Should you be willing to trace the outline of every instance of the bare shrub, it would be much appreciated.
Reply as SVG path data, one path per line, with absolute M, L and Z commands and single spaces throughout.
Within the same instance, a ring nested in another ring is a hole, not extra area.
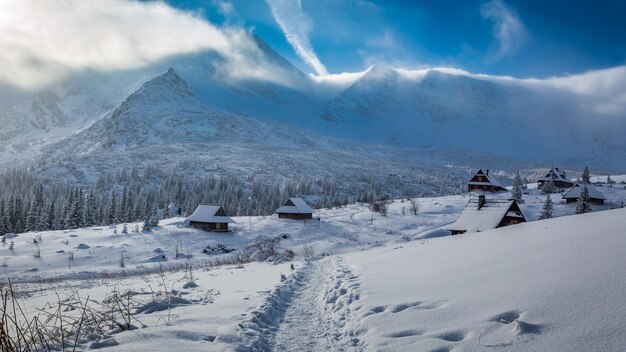
M 302 251 L 302 255 L 305 259 L 309 259 L 315 256 L 315 246 L 312 244 L 307 244 L 303 246 Z
M 133 323 L 143 326 L 136 318 L 132 311 L 138 303 L 132 297 L 131 292 L 121 293 L 115 291 L 106 296 L 102 306 L 94 306 L 95 301 L 88 298 L 83 299 L 78 293 L 74 293 L 63 299 L 58 298 L 56 304 L 48 304 L 43 308 L 37 309 L 36 315 L 28 316 L 10 281 L 7 286 L 0 290 L 0 351 L 14 352 L 39 351 L 55 351 L 64 350 L 71 351 L 87 349 L 83 344 L 105 339 L 111 334 L 137 328 Z

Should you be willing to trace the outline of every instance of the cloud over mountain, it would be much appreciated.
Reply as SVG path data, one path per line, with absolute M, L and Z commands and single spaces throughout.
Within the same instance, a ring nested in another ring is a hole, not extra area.
M 206 50 L 214 50 L 225 58 L 226 72 L 234 76 L 270 76 L 255 69 L 254 56 L 259 52 L 256 44 L 243 29 L 229 29 L 219 28 L 192 13 L 178 10 L 162 2 L 143 2 L 127 0 L 95 0 L 91 1 L 73 0 L 60 1 L 48 0 L 5 0 L 0 3 L 0 66 L 4 68 L 0 73 L 0 83 L 26 88 L 36 88 L 53 82 L 75 71 L 94 70 L 113 70 L 138 68 L 170 56 Z

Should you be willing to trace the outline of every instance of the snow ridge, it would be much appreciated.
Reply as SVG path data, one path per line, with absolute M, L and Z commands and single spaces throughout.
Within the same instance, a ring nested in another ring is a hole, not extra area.
M 254 312 L 253 318 L 239 325 L 244 329 L 244 343 L 239 350 L 252 351 L 299 351 L 303 349 L 309 351 L 362 351 L 365 347 L 359 336 L 361 332 L 352 317 L 353 303 L 360 299 L 359 284 L 355 275 L 343 265 L 341 256 L 321 260 L 308 262 L 273 291 L 259 310 Z

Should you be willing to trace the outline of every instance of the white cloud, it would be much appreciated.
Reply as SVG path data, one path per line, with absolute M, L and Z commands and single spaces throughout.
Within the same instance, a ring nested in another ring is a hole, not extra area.
M 481 14 L 483 18 L 491 20 L 494 24 L 493 29 L 493 34 L 498 43 L 497 47 L 491 54 L 491 59 L 495 60 L 499 60 L 515 53 L 526 40 L 528 36 L 525 27 L 519 18 L 505 3 L 500 0 L 492 0 L 481 5 Z
M 509 76 L 500 76 L 476 73 L 472 73 L 462 69 L 451 67 L 438 67 L 410 69 L 393 68 L 405 78 L 417 82 L 422 79 L 429 70 L 433 70 L 454 75 L 463 76 L 500 83 L 515 85 L 538 91 L 544 94 L 565 94 L 573 104 L 578 105 L 582 111 L 586 111 L 590 113 L 621 118 L 626 118 L 626 65 L 606 69 L 589 71 L 580 74 L 550 77 L 546 78 L 517 78 Z M 344 89 L 359 79 L 372 68 L 360 72 L 333 74 L 325 76 L 310 75 L 314 82 L 323 87 L 332 86 L 340 87 Z
M 311 20 L 302 10 L 302 5 L 301 0 L 267 0 L 271 13 L 285 35 L 286 39 L 292 46 L 301 59 L 314 70 L 319 75 L 326 75 L 328 72 L 315 53 L 309 39 L 309 34 L 313 27 Z
M 235 74 L 260 74 L 251 69 L 246 72 L 246 68 L 254 65 L 238 65 L 249 59 L 250 54 L 259 50 L 246 32 L 240 29 L 221 29 L 191 13 L 175 9 L 162 2 L 142 2 L 127 0 L 1 0 L 0 8 L 0 82 L 24 88 L 36 88 L 59 79 L 73 72 L 84 70 L 130 69 L 144 66 L 170 56 L 206 50 L 218 51 L 230 63 Z

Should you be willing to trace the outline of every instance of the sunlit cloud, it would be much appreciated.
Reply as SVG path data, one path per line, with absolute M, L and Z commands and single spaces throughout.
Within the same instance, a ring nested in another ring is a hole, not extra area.
M 490 53 L 490 59 L 497 61 L 515 53 L 525 41 L 528 37 L 526 29 L 519 17 L 501 0 L 491 0 L 481 6 L 480 10 L 482 17 L 493 22 L 493 34 L 497 44 L 496 48 Z
M 323 65 L 314 51 L 309 39 L 309 35 L 313 27 L 311 19 L 303 12 L 301 0 L 267 0 L 269 7 L 274 18 L 283 32 L 287 40 L 291 45 L 299 57 L 319 75 L 324 75 L 328 74 L 327 68 Z
M 88 70 L 113 70 L 138 68 L 174 55 L 210 50 L 218 52 L 230 66 L 226 69 L 236 75 L 259 75 L 251 60 L 258 51 L 257 45 L 244 30 L 235 28 L 219 28 L 191 13 L 175 9 L 162 2 L 142 2 L 126 0 L 67 0 L 63 1 L 49 0 L 1 0 L 0 5 L 0 56 L 0 83 L 26 88 L 36 88 L 60 79 L 74 72 Z M 226 1 L 222 3 L 225 12 L 230 11 Z

